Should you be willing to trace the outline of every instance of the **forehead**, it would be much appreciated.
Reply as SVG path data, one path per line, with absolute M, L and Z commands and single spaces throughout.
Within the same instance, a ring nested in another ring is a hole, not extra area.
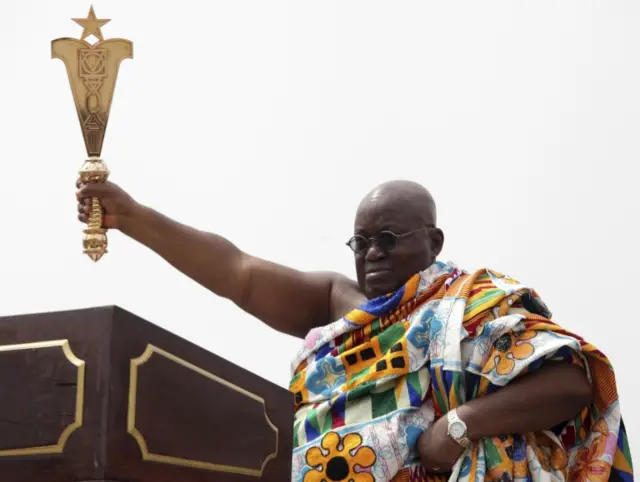
M 414 229 L 420 226 L 420 217 L 401 199 L 385 198 L 382 197 L 365 200 L 359 207 L 357 211 L 354 226 L 356 232 L 369 233 L 374 233 L 386 229 L 398 231 Z

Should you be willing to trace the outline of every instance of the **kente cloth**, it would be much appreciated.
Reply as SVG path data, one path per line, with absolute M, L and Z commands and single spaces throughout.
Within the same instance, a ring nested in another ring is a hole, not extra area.
M 534 289 L 489 268 L 468 273 L 451 263 L 437 262 L 423 272 L 415 275 L 397 292 L 368 301 L 333 324 L 310 331 L 293 363 L 293 377 L 290 387 L 295 400 L 294 445 L 291 482 L 399 482 L 450 481 L 633 481 L 631 456 L 619 406 L 616 383 L 611 363 L 597 348 L 551 321 L 551 313 Z M 480 439 L 464 450 L 449 475 L 428 475 L 419 462 L 417 439 L 435 420 L 469 400 L 494 392 L 517 378 L 540 369 L 547 362 L 565 362 L 583 367 L 595 391 L 592 403 L 572 419 L 546 431 Z

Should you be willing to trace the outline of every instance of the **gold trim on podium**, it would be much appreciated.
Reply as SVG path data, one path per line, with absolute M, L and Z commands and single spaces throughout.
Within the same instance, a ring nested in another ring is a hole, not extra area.
M 266 464 L 278 455 L 279 429 L 272 423 L 267 414 L 265 400 L 261 397 L 238 386 L 153 345 L 148 344 L 144 352 L 137 358 L 131 359 L 130 372 L 129 403 L 128 407 L 127 426 L 128 433 L 134 437 L 141 451 L 143 460 L 212 471 L 231 473 L 259 477 L 263 475 Z M 136 411 L 138 368 L 149 360 L 154 353 L 164 357 L 213 381 L 221 384 L 237 392 L 262 404 L 266 422 L 276 434 L 276 443 L 275 450 L 267 456 L 259 470 L 251 468 L 220 464 L 171 456 L 160 455 L 149 452 L 147 443 L 143 435 L 136 427 Z
M 72 433 L 83 425 L 84 394 L 85 378 L 85 362 L 74 355 L 72 351 L 68 339 L 39 342 L 0 346 L 0 353 L 12 351 L 34 350 L 59 346 L 63 352 L 68 361 L 77 367 L 75 418 L 73 423 L 69 425 L 64 429 L 55 445 L 29 447 L 12 449 L 0 450 L 0 457 L 13 456 L 21 456 L 63 453 L 66 444 Z

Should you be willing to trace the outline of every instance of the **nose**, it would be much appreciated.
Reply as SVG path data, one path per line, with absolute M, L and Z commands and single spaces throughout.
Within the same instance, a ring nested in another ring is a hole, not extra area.
M 384 251 L 380 248 L 376 242 L 373 242 L 367 250 L 365 254 L 365 260 L 370 262 L 379 260 L 385 257 Z

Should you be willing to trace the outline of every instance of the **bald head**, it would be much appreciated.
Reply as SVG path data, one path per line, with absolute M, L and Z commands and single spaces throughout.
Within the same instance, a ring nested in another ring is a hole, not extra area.
M 428 190 L 414 181 L 395 180 L 378 185 L 363 198 L 357 210 L 354 228 L 355 235 L 366 249 L 358 249 L 355 254 L 356 268 L 359 283 L 365 295 L 371 298 L 386 294 L 398 289 L 415 274 L 428 268 L 435 260 L 442 248 L 444 236 L 441 230 L 436 227 L 437 219 L 435 202 Z M 377 241 L 372 243 L 365 242 L 372 238 Z
M 370 191 L 361 201 L 357 211 L 359 211 L 371 204 L 393 204 L 408 212 L 422 219 L 425 224 L 437 225 L 437 214 L 435 202 L 429 191 L 423 186 L 415 182 L 406 180 L 394 180 L 380 184 Z

